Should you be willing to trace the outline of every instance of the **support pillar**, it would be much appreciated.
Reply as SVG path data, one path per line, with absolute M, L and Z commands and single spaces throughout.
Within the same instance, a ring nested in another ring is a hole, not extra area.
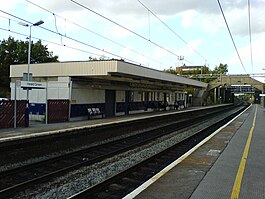
M 127 90 L 125 92 L 125 104 L 124 105 L 125 115 L 129 115 L 130 103 L 130 98 L 131 92 Z
M 149 99 L 149 92 L 145 92 L 145 111 L 149 110 L 148 109 Z
M 213 92 L 214 92 L 213 96 L 215 98 L 213 99 L 215 104 L 216 102 L 216 89 L 215 87 Z
M 164 97 L 163 103 L 164 108 L 163 106 L 163 108 L 166 112 L 167 104 L 167 93 L 162 93 L 164 94 L 163 99 Z

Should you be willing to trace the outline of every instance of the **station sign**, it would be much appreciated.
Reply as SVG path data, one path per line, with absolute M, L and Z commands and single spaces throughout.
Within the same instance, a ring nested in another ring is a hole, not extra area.
M 26 81 L 20 81 L 19 83 L 21 88 L 26 89 L 45 89 L 46 87 L 46 83 L 42 82 L 38 82 Z

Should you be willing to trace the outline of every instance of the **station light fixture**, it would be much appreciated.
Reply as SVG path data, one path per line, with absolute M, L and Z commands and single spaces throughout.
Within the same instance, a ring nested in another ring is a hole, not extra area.
M 31 80 L 30 79 L 30 65 L 31 49 L 31 27 L 34 26 L 38 26 L 44 23 L 44 21 L 42 20 L 39 21 L 31 25 L 23 22 L 19 22 L 18 24 L 23 26 L 28 27 L 30 28 L 29 37 L 28 55 L 28 61 L 27 76 L 27 81 Z M 27 101 L 29 101 L 29 89 L 27 89 Z

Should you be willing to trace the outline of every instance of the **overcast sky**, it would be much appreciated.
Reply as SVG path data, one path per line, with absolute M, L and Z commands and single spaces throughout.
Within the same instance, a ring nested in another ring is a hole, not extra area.
M 0 25 L 0 39 L 6 39 L 10 36 L 20 40 L 27 40 L 26 36 L 16 34 L 2 29 L 14 31 L 25 35 L 29 35 L 29 28 L 17 24 L 22 19 L 34 23 L 40 20 L 45 22 L 41 26 L 53 31 L 53 33 L 39 27 L 32 27 L 32 37 L 43 39 L 43 44 L 47 45 L 50 51 L 59 56 L 59 61 L 77 61 L 88 60 L 89 56 L 94 57 L 104 56 L 108 58 L 123 58 L 128 61 L 138 63 L 148 67 L 160 70 L 176 67 L 183 64 L 190 65 L 207 65 L 212 69 L 221 63 L 228 64 L 229 74 L 264 73 L 265 63 L 265 0 L 250 0 L 250 6 L 252 38 L 253 68 L 251 63 L 250 42 L 248 23 L 248 0 L 220 0 L 225 15 L 243 64 L 239 60 L 218 5 L 218 1 L 212 0 L 199 1 L 195 0 L 140 0 L 103 0 L 74 0 L 77 4 L 70 0 L 34 0 L 35 4 L 39 5 L 42 9 L 25 0 L 15 0 L 9 1 L 1 0 Z M 179 61 L 177 56 L 184 56 L 185 61 Z M 92 12 L 96 12 L 112 21 L 107 20 Z M 140 2 L 144 4 L 151 12 L 146 9 Z M 118 24 L 132 31 L 121 28 Z M 161 19 L 168 27 L 162 24 Z M 4 14 L 5 12 L 12 15 Z M 157 17 L 153 16 L 153 12 Z

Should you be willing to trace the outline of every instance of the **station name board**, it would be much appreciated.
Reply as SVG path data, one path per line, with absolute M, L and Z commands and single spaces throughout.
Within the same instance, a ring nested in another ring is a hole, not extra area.
M 22 88 L 35 89 L 45 89 L 46 87 L 46 83 L 40 82 L 25 81 L 21 81 L 16 84 Z

